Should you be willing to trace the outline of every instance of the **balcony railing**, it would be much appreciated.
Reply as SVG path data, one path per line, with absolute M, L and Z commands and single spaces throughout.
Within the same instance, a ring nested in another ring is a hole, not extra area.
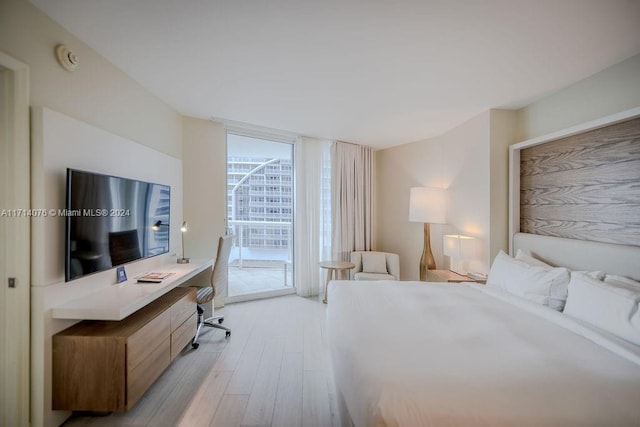
M 291 222 L 251 221 L 229 220 L 228 224 L 236 237 L 234 246 L 229 257 L 229 265 L 238 268 L 253 267 L 267 269 L 282 268 L 284 274 L 282 283 L 285 287 L 293 285 L 291 268 L 293 256 L 292 251 L 293 227 Z M 269 245 L 264 242 L 278 242 L 280 245 Z
M 290 267 L 293 256 L 292 251 L 293 247 L 292 242 L 293 235 L 292 222 L 257 221 L 229 220 L 228 224 L 236 237 L 229 262 L 236 263 L 239 268 L 243 268 L 248 263 L 254 266 L 264 264 L 265 266 L 274 265 L 282 265 L 285 271 L 285 287 L 286 285 L 287 269 Z M 276 245 L 271 245 L 265 244 L 265 241 L 276 241 L 281 244 Z M 250 241 L 261 241 L 261 243 L 253 246 Z M 277 234 L 271 232 L 278 230 Z

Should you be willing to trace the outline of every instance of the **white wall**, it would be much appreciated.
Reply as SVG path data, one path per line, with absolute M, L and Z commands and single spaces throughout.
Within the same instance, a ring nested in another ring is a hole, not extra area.
M 521 132 L 519 142 L 536 137 L 640 106 L 640 54 L 626 60 L 541 99 L 518 111 Z
M 45 106 L 134 141 L 151 147 L 177 158 L 181 158 L 181 116 L 167 105 L 130 78 L 108 61 L 56 23 L 26 0 L 1 0 L 0 5 L 0 50 L 30 66 L 30 106 Z M 68 72 L 57 63 L 54 52 L 55 46 L 60 43 L 65 44 L 79 56 L 80 65 L 77 71 Z
M 189 117 L 183 117 L 183 136 L 184 218 L 188 221 L 190 232 L 185 233 L 185 251 L 188 257 L 201 258 L 214 258 L 216 255 L 218 240 L 226 231 L 226 166 L 227 149 L 226 144 L 226 131 L 223 124 Z M 186 285 L 197 286 L 208 285 L 212 274 L 208 271 L 200 274 L 189 281 Z M 228 289 L 216 289 L 215 307 L 223 307 L 228 293 Z M 205 315 L 211 316 L 210 307 L 205 306 Z
M 447 225 L 431 225 L 432 250 L 438 268 L 448 267 L 442 254 L 442 238 L 444 234 L 458 233 L 475 237 L 479 240 L 478 262 L 469 266 L 475 271 L 488 271 L 490 248 L 490 155 L 490 128 L 491 112 L 487 111 L 441 136 L 376 152 L 377 184 L 377 250 L 399 253 L 401 262 L 401 279 L 406 280 L 419 280 L 418 266 L 423 244 L 422 224 L 408 222 L 409 188 L 416 186 L 438 187 L 447 188 L 448 205 L 447 210 Z
M 489 159 L 490 179 L 490 223 L 489 260 L 493 260 L 500 250 L 507 252 L 509 245 L 508 241 L 509 193 L 508 177 L 509 167 L 508 157 L 509 153 L 508 147 L 518 140 L 519 130 L 518 126 L 517 113 L 511 110 L 491 110 L 490 129 L 490 155 Z
M 478 245 L 477 262 L 468 266 L 473 271 L 487 271 L 489 262 L 490 222 L 490 127 L 491 113 L 487 111 L 446 133 L 436 138 L 441 148 L 443 157 L 443 166 L 442 176 L 444 180 L 448 198 L 446 234 L 459 234 L 476 237 Z M 439 237 L 439 253 L 442 254 L 442 238 Z M 441 262 L 440 266 L 448 268 L 447 262 Z
M 226 131 L 223 124 L 184 116 L 183 121 L 184 198 L 184 216 L 191 228 L 198 233 L 185 233 L 185 250 L 189 257 L 210 258 L 215 258 L 218 238 L 224 234 L 226 225 L 226 156 Z
M 422 224 L 409 222 L 409 188 L 422 186 L 433 187 L 443 187 L 442 172 L 442 162 L 444 157 L 439 145 L 434 141 L 422 141 L 375 152 L 376 170 L 376 238 L 375 250 L 384 251 L 399 254 L 401 278 L 405 280 L 416 280 L 419 276 L 418 268 L 423 246 Z M 437 265 L 441 266 L 441 245 L 437 236 L 442 236 L 443 226 L 433 224 L 431 228 L 432 240 L 432 249 Z
M 127 274 L 131 277 L 157 267 L 164 263 L 174 262 L 180 247 L 180 236 L 179 225 L 182 220 L 182 162 L 178 159 L 82 122 L 60 113 L 45 108 L 32 108 L 32 209 L 65 209 L 66 168 L 74 168 L 169 185 L 171 189 L 171 246 L 169 254 L 127 264 Z M 115 269 L 110 270 L 65 283 L 64 278 L 64 238 L 65 222 L 63 217 L 32 218 L 32 317 L 32 423 L 36 426 L 57 426 L 70 414 L 63 411 L 51 411 L 51 336 L 76 322 L 51 319 L 51 307 L 116 284 Z

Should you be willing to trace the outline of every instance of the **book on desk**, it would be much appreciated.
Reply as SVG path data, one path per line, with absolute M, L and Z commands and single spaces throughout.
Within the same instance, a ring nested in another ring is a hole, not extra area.
M 175 273 L 169 272 L 151 272 L 145 274 L 142 276 L 136 278 L 138 283 L 160 283 L 166 278 L 174 274 Z

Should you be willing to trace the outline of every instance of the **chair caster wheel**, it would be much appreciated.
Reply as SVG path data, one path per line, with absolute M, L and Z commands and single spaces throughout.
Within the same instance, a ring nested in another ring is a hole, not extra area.
M 221 324 L 223 323 L 224 319 L 225 318 L 220 318 L 219 320 L 218 318 L 218 323 Z
M 231 333 L 231 331 L 226 331 L 226 332 L 225 336 L 228 337 L 230 337 Z
M 193 349 L 197 349 L 199 347 L 199 343 L 195 342 L 197 343 L 192 343 L 192 347 Z

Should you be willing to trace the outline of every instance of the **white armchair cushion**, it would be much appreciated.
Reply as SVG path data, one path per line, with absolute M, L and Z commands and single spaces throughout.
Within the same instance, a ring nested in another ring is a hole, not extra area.
M 356 267 L 350 270 L 350 278 L 357 280 L 373 280 L 377 279 L 384 280 L 400 280 L 400 272 L 399 257 L 397 254 L 384 252 L 370 251 L 353 251 L 350 256 L 350 260 Z M 374 273 L 365 269 L 364 260 L 369 255 L 375 256 L 367 261 L 371 261 L 376 260 L 373 262 L 368 262 L 366 268 L 375 269 L 383 273 Z M 380 256 L 384 257 L 384 271 L 382 268 L 382 263 L 380 258 L 376 259 L 376 256 Z M 359 273 L 366 273 L 368 276 L 360 276 Z M 368 264 L 378 263 L 378 266 L 372 266 Z
M 354 279 L 357 280 L 396 280 L 396 277 L 389 274 L 369 273 L 363 272 L 359 272 L 354 274 Z
M 367 273 L 388 274 L 386 263 L 386 258 L 384 253 L 378 252 L 366 252 L 362 254 L 363 272 Z

